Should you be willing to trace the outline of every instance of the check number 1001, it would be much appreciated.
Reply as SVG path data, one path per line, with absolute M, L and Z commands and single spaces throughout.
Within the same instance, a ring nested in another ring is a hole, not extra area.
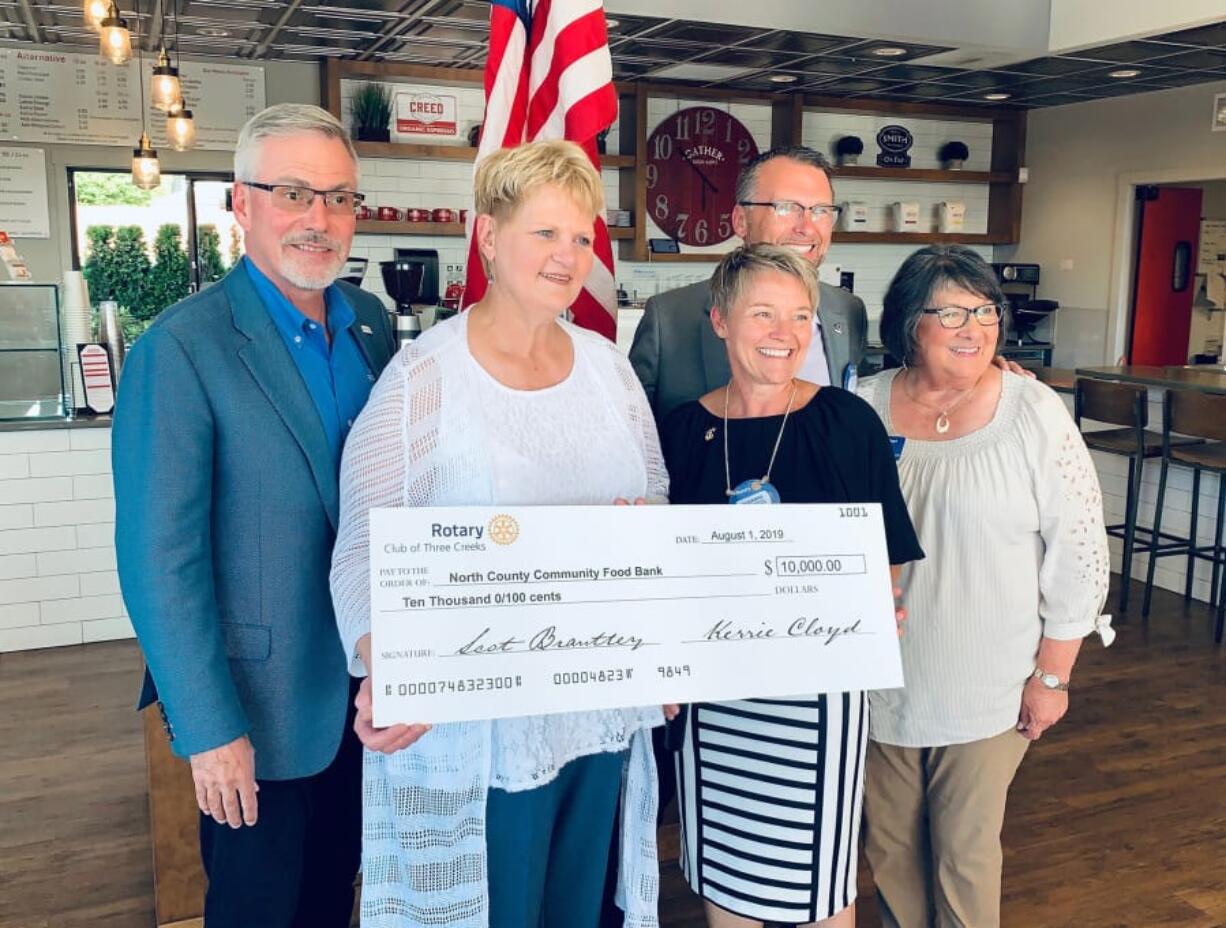
M 831 576 L 861 574 L 865 573 L 865 557 L 861 555 L 839 555 L 835 556 L 782 556 L 764 562 L 766 576 L 806 577 L 815 576 Z

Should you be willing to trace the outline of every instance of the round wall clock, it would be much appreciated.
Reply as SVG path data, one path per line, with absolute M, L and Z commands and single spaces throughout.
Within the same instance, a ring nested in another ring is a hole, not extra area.
M 661 121 L 647 140 L 646 187 L 646 210 L 662 231 L 683 243 L 693 246 L 719 245 L 732 236 L 731 214 L 735 204 L 736 179 L 742 167 L 759 154 L 756 144 L 747 127 L 724 110 L 703 106 L 683 109 Z

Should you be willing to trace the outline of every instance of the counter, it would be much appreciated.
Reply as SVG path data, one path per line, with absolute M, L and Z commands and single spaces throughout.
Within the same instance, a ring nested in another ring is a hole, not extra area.
M 1077 376 L 1110 380 L 1153 387 L 1194 389 L 1209 393 L 1226 394 L 1226 368 L 1210 365 L 1186 367 L 1178 366 L 1156 366 L 1132 365 L 1128 366 L 1109 366 L 1078 368 L 1075 372 Z M 1156 421 L 1160 426 L 1161 418 L 1154 420 L 1151 415 L 1151 422 Z
M 111 435 L 109 416 L 68 420 L 22 420 L 0 423 L 0 652 L 74 644 L 133 636 L 119 593 L 114 544 L 114 505 L 110 455 Z

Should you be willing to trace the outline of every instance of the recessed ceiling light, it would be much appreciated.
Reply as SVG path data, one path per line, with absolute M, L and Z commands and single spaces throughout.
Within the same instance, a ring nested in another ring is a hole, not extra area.
M 798 78 L 794 75 L 786 74 L 771 74 L 768 79 L 771 82 L 781 84 L 786 84 L 795 82 Z
M 992 92 L 984 95 L 984 99 L 990 101 L 1002 101 L 1010 98 L 1012 94 L 1001 92 Z
M 217 38 L 228 37 L 230 34 L 229 30 L 218 27 L 200 27 L 197 31 L 200 35 L 213 38 Z
M 614 29 L 620 25 L 620 20 L 613 18 L 606 18 L 606 25 L 607 29 Z
M 870 50 L 868 54 L 879 57 L 899 57 L 907 54 L 907 49 L 899 46 L 882 46 Z
M 1125 68 L 1109 71 L 1108 76 L 1115 79 L 1123 79 L 1137 77 L 1142 73 L 1139 69 L 1133 68 Z

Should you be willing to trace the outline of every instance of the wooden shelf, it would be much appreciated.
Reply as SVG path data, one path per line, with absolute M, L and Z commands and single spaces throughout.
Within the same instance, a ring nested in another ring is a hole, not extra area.
M 367 220 L 357 222 L 355 231 L 359 234 L 440 236 L 456 236 L 463 237 L 466 233 L 464 223 L 457 222 L 447 223 L 395 221 Z M 609 226 L 608 231 L 611 240 L 629 240 L 634 238 L 635 229 L 631 228 Z
M 957 183 L 972 184 L 1005 183 L 1013 182 L 1014 178 L 1007 172 L 997 172 L 901 168 L 886 168 L 873 166 L 850 165 L 835 167 L 834 174 L 835 179 L 848 178 L 857 178 L 919 182 Z
M 918 232 L 912 233 L 887 231 L 873 232 L 851 232 L 835 230 L 832 241 L 836 243 L 883 244 L 911 244 L 918 245 L 938 243 L 981 244 L 1002 244 L 1001 240 L 988 233 L 956 233 Z
M 465 145 L 423 144 L 419 143 L 355 141 L 354 145 L 359 156 L 371 158 L 397 158 L 427 160 L 441 160 L 474 161 L 478 149 Z M 600 156 L 602 168 L 636 168 L 637 161 L 634 155 L 609 154 Z
M 356 233 L 361 234 L 442 236 L 465 236 L 465 223 L 455 222 L 447 223 L 367 220 L 357 222 Z
M 880 244 L 905 244 L 918 246 L 935 243 L 986 244 L 1001 244 L 999 239 L 987 233 L 942 233 L 932 232 L 910 233 L 888 232 L 849 232 L 835 231 L 833 238 L 833 243 Z M 653 263 L 717 263 L 725 253 L 681 253 L 677 254 L 649 254 L 646 260 Z
M 447 160 L 474 161 L 478 149 L 465 145 L 422 144 L 416 143 L 355 141 L 354 145 L 359 156 L 374 158 L 396 158 L 430 160 Z

